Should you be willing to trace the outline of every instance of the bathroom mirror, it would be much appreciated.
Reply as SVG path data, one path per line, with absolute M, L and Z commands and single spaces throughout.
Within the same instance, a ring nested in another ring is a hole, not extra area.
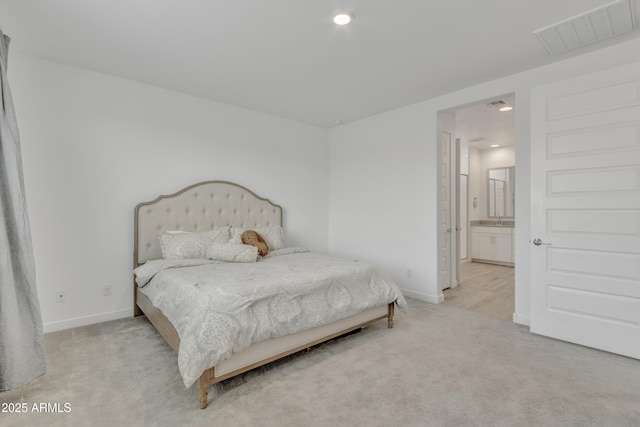
M 515 167 L 506 167 L 504 168 L 495 168 L 487 170 L 488 191 L 488 218 L 514 218 L 515 185 Z

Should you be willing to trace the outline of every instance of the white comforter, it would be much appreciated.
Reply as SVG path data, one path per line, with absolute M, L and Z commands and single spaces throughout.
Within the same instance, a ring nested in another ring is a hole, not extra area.
M 367 309 L 393 302 L 403 311 L 407 311 L 407 304 L 397 285 L 365 263 L 290 249 L 275 252 L 255 263 L 230 263 L 207 260 L 160 260 L 150 261 L 135 270 L 138 286 L 175 326 L 180 338 L 178 364 L 185 386 L 191 386 L 204 370 L 257 342 L 274 337 L 287 335 L 342 319 Z

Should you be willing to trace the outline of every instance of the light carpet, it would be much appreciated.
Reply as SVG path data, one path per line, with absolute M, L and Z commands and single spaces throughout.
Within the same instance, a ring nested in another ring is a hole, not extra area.
M 177 357 L 145 318 L 129 318 L 45 335 L 48 373 L 28 386 L 0 394 L 3 409 L 25 403 L 27 413 L 0 413 L 1 426 L 383 426 L 640 426 L 640 361 L 530 334 L 528 328 L 445 304 L 433 305 L 410 299 L 410 313 L 396 315 L 394 329 L 387 329 L 383 320 L 362 331 L 332 341 L 211 387 L 208 408 L 199 410 L 196 386 L 186 390 L 177 371 Z M 58 412 L 33 412 L 42 402 Z

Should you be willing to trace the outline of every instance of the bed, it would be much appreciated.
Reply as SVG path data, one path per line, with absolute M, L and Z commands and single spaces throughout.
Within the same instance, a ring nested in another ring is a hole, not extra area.
M 210 386 L 257 367 L 384 319 L 393 327 L 394 305 L 406 311 L 406 302 L 396 285 L 381 273 L 364 263 L 312 253 L 302 248 L 285 247 L 282 229 L 283 208 L 240 185 L 226 181 L 206 181 L 189 186 L 173 194 L 160 196 L 152 201 L 140 203 L 135 207 L 134 232 L 134 316 L 145 315 L 178 356 L 178 363 L 185 385 L 198 384 L 200 409 L 207 408 Z M 243 245 L 238 236 L 242 230 L 255 230 L 266 236 L 270 253 L 264 257 L 257 257 L 250 262 L 237 262 L 240 258 L 218 258 L 218 249 L 233 250 L 235 256 L 242 250 L 242 257 L 255 248 Z M 191 240 L 179 247 L 194 255 L 173 255 L 169 249 L 172 242 L 203 236 L 225 243 L 211 243 L 204 256 Z

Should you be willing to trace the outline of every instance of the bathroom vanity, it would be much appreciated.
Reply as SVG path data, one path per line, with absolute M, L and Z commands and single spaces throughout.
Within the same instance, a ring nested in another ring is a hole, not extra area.
M 487 193 L 488 197 L 487 210 L 487 219 L 471 221 L 471 260 L 475 262 L 483 262 L 514 266 L 514 229 L 515 225 L 514 214 L 515 186 L 515 167 L 506 167 L 504 168 L 487 169 Z
M 487 220 L 480 220 L 476 221 L 471 221 L 471 260 L 474 262 L 483 262 L 514 266 L 514 249 L 513 245 L 514 229 L 514 221 L 502 220 L 500 225 L 497 221 Z

